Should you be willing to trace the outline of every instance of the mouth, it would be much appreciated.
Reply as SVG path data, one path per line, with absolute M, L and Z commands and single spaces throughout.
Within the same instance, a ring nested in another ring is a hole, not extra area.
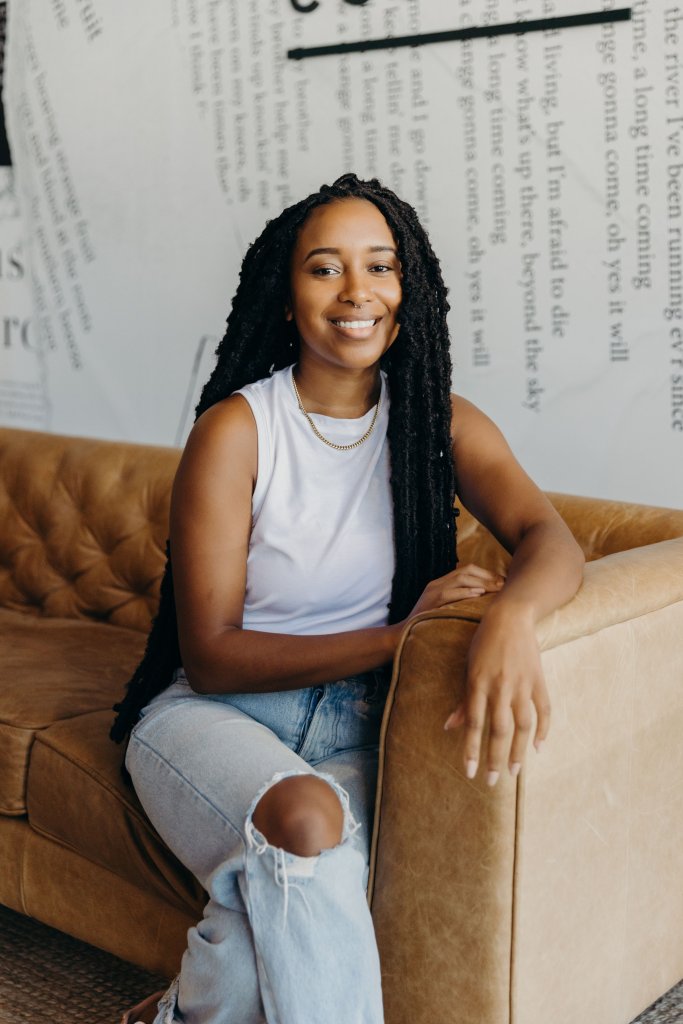
M 370 328 L 375 326 L 379 318 L 362 320 L 358 319 L 353 320 L 337 318 L 333 318 L 329 321 L 334 325 L 343 329 L 356 330 L 361 330 Z

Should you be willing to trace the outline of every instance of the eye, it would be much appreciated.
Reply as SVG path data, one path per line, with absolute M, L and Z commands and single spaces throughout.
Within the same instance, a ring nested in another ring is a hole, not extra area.
M 383 274 L 390 272 L 394 269 L 391 265 L 379 264 L 373 266 L 368 269 L 373 272 L 378 272 Z
M 317 267 L 312 270 L 313 275 L 322 277 L 331 276 L 338 273 L 337 269 L 333 267 L 325 266 L 320 266 L 322 267 Z

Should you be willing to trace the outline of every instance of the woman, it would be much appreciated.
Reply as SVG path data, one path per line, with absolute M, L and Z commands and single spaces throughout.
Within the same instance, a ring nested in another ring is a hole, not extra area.
M 170 551 L 159 614 L 111 735 L 119 740 L 133 727 L 125 761 L 140 800 L 159 833 L 210 894 L 203 918 L 190 932 L 179 976 L 156 1008 L 156 995 L 129 1013 L 128 1018 L 191 1024 L 335 1024 L 376 1024 L 383 1019 L 378 956 L 365 894 L 379 731 L 390 663 L 405 623 L 414 614 L 465 598 L 494 593 L 471 647 L 466 700 L 447 718 L 446 728 L 465 725 L 464 772 L 472 779 L 482 761 L 491 786 L 505 768 L 519 772 L 536 715 L 534 742 L 538 750 L 549 729 L 549 706 L 534 629 L 537 620 L 572 597 L 580 582 L 583 557 L 566 526 L 515 460 L 496 426 L 470 403 L 451 395 L 446 292 L 437 260 L 413 210 L 375 180 L 364 182 L 349 174 L 288 209 L 267 226 L 245 257 L 226 333 L 176 476 L 171 506 Z M 456 567 L 453 507 L 457 474 L 458 497 L 513 554 L 506 580 L 483 566 Z M 492 722 L 488 746 L 480 749 L 486 712 Z

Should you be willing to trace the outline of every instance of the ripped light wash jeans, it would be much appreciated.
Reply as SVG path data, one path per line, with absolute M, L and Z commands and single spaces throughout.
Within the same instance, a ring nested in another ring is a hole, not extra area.
M 376 778 L 379 734 L 388 677 L 381 670 L 306 689 L 258 694 L 197 694 L 179 669 L 175 682 L 147 705 L 132 732 L 125 762 L 147 816 L 169 847 L 202 884 L 210 896 L 201 921 L 190 930 L 180 972 L 161 1001 L 154 1024 L 379 1024 L 383 1021 L 379 959 L 366 893 Z M 312 773 L 329 782 L 342 803 L 344 822 L 341 844 L 314 857 L 300 857 L 270 845 L 252 822 L 254 808 L 265 791 L 283 777 Z

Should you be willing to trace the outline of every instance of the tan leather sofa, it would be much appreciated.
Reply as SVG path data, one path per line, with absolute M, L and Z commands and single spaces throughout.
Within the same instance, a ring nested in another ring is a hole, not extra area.
M 460 733 L 443 733 L 443 723 L 463 687 L 467 648 L 485 605 L 484 598 L 420 616 L 410 623 L 398 652 L 385 723 L 370 893 L 383 963 L 387 1024 L 626 1024 L 683 975 L 683 512 L 563 496 L 552 497 L 590 558 L 584 586 L 574 600 L 538 628 L 553 711 L 551 734 L 541 755 L 531 749 L 517 782 L 505 775 L 494 789 L 463 776 Z M 177 451 L 0 429 L 0 902 L 169 977 L 177 968 L 187 929 L 201 914 L 203 892 L 152 831 L 134 795 L 119 777 L 121 750 L 108 740 L 111 710 L 143 648 L 162 566 L 170 489 Z M 463 513 L 459 522 L 461 558 L 501 567 L 508 557 L 481 527 Z

